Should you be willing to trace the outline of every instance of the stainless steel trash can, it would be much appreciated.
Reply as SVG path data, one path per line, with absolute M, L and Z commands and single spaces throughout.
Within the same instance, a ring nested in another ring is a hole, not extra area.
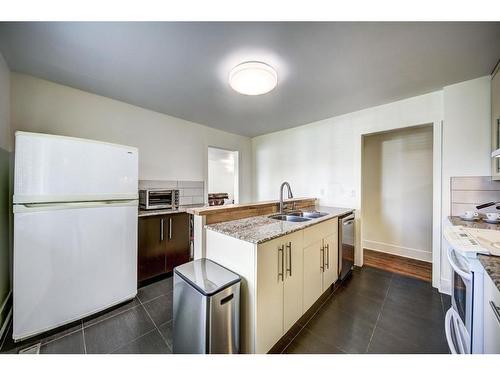
M 208 259 L 199 259 L 174 268 L 173 334 L 173 353 L 180 354 L 239 353 L 240 295 L 240 276 Z

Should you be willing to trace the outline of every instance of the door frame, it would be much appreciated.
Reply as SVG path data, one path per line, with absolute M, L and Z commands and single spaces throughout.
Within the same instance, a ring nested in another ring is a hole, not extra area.
M 443 152 L 442 147 L 442 141 L 443 123 L 440 119 L 432 122 L 388 129 L 372 132 L 365 132 L 361 133 L 358 139 L 358 146 L 361 165 L 361 173 L 359 181 L 359 189 L 360 193 L 359 200 L 360 211 L 356 213 L 357 219 L 355 251 L 355 263 L 358 267 L 363 265 L 364 253 L 362 244 L 364 235 L 363 232 L 363 169 L 364 147 L 364 140 L 366 136 L 387 133 L 392 131 L 405 130 L 426 126 L 432 126 L 433 132 L 433 145 L 432 149 L 433 155 L 433 185 L 432 232 L 432 286 L 441 290 L 441 259 L 442 237 L 442 156 Z
M 230 149 L 217 146 L 207 145 L 206 150 L 205 176 L 206 181 L 207 181 L 205 189 L 205 197 L 208 205 L 208 197 L 209 175 L 209 169 L 208 165 L 209 161 L 209 149 L 211 148 L 234 153 L 235 157 L 234 182 L 233 180 L 234 186 L 234 195 L 233 199 L 235 204 L 238 204 L 240 200 L 240 172 L 239 174 L 240 166 L 240 151 L 238 150 Z

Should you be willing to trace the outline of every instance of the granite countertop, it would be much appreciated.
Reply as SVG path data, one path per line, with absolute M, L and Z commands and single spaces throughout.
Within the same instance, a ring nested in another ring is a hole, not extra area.
M 471 228 L 486 229 L 496 230 L 500 230 L 500 224 L 491 224 L 486 222 L 481 218 L 478 220 L 472 221 L 468 221 L 464 220 L 457 216 L 449 216 L 448 218 L 451 223 L 456 226 L 458 225 Z
M 289 222 L 276 220 L 268 217 L 269 215 L 258 216 L 230 221 L 207 225 L 206 228 L 250 243 L 259 244 L 273 239 L 305 228 L 316 224 L 354 211 L 355 209 L 347 208 L 316 206 L 309 209 L 329 213 L 326 216 L 308 221 L 302 222 Z
M 145 210 L 139 209 L 138 213 L 138 217 L 143 217 L 160 215 L 164 215 L 189 212 L 189 210 L 193 208 L 197 208 L 205 206 L 204 204 L 197 204 L 199 205 L 182 206 L 175 210 L 169 209 L 149 210 Z
M 490 255 L 478 254 L 478 259 L 488 274 L 499 290 L 500 290 L 500 257 Z M 500 230 L 500 224 L 490 224 L 482 220 L 482 219 L 474 221 L 468 221 L 464 220 L 459 217 L 455 216 L 448 217 L 450 222 L 454 225 L 459 225 L 464 227 L 481 229 Z

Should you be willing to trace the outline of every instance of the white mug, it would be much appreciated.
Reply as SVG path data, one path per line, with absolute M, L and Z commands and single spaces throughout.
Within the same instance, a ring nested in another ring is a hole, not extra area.
M 478 217 L 479 214 L 477 212 L 471 211 L 465 211 L 464 215 L 462 216 L 469 219 L 471 219 L 477 217 Z
M 487 219 L 490 220 L 494 221 L 495 220 L 499 220 L 500 218 L 500 214 L 496 212 L 489 212 L 491 213 L 486 213 Z

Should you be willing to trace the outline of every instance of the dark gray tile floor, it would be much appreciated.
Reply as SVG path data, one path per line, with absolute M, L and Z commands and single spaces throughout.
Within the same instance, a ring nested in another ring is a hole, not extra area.
M 451 303 L 450 297 L 441 294 L 428 283 L 412 278 L 402 276 L 370 267 L 364 267 L 360 269 L 355 269 L 351 278 L 345 281 L 325 302 L 284 350 L 285 354 L 336 353 L 377 353 L 381 354 L 400 353 L 449 353 L 444 332 L 444 316 Z
M 0 352 L 14 354 L 33 345 L 40 344 L 40 354 L 103 354 L 108 353 L 167 354 L 172 352 L 172 301 L 173 291 L 172 278 L 167 278 L 139 289 L 137 297 L 106 312 L 78 321 L 55 332 L 51 332 L 15 344 L 12 339 L 12 322 L 4 341 L 0 347 Z
M 285 353 L 448 353 L 444 332 L 444 315 L 451 302 L 449 296 L 439 294 L 429 283 L 368 267 L 354 270 L 353 276 L 337 289 L 306 324 L 285 349 Z M 56 332 L 52 332 L 17 344 L 12 341 L 12 326 L 0 348 L 1 353 L 16 353 L 34 344 L 41 344 L 40 353 L 76 354 L 93 353 L 160 353 L 172 353 L 172 278 L 168 278 L 139 289 L 137 298 L 108 311 L 74 323 Z

